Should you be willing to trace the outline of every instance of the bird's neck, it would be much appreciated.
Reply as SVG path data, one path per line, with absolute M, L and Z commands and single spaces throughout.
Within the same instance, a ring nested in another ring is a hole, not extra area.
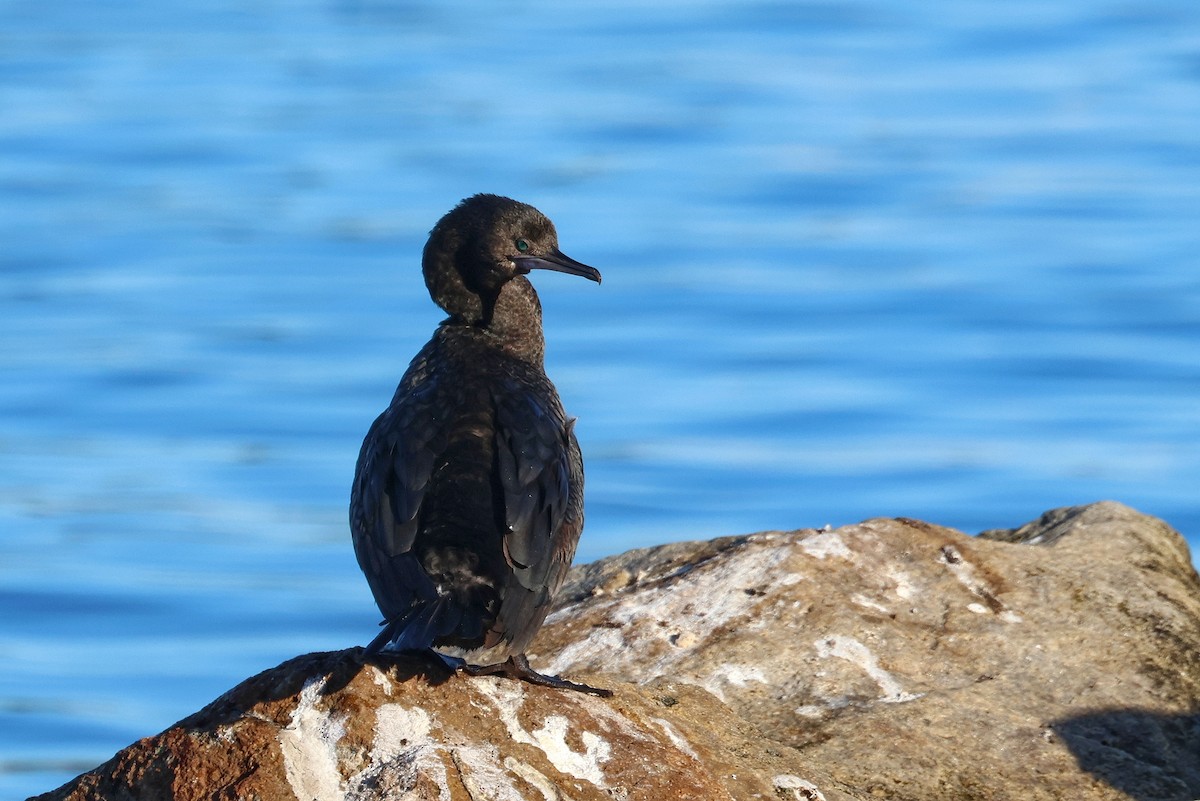
M 544 357 L 544 342 L 541 305 L 535 290 L 525 277 L 517 276 L 503 285 L 496 297 L 480 297 L 479 305 L 473 305 L 467 314 L 455 314 L 443 324 L 475 328 L 510 355 L 528 362 L 541 365 Z

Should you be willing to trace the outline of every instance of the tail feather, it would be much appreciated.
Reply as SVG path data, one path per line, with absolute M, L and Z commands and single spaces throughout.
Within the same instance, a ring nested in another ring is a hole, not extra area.
M 440 596 L 434 600 L 416 603 L 403 614 L 386 622 L 385 627 L 366 647 L 365 654 L 371 655 L 386 651 L 417 651 L 430 649 L 436 639 L 454 631 L 462 621 L 463 609 L 448 597 Z

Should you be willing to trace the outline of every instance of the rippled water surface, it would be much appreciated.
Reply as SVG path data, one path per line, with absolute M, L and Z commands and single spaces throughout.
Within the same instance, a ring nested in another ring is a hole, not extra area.
M 602 287 L 555 274 L 535 275 L 546 309 L 548 367 L 573 415 L 587 456 L 589 519 L 581 559 L 671 540 L 907 515 L 970 530 L 1019 525 L 1048 508 L 1112 497 L 1165 518 L 1190 537 L 1200 536 L 1200 6 L 1193 2 L 943 2 L 433 3 L 429 2 L 95 3 L 0 2 L 0 798 L 45 791 L 196 709 L 242 678 L 299 653 L 364 643 L 378 619 L 349 547 L 344 511 L 360 438 L 439 319 L 417 270 L 426 231 L 463 195 L 490 190 L 533 202 L 556 220 L 564 251 L 603 270 Z

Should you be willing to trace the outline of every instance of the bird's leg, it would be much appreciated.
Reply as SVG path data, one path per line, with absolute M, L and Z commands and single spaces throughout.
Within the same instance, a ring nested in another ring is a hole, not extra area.
M 473 676 L 499 675 L 522 680 L 537 685 L 582 692 L 602 697 L 612 697 L 612 691 L 566 680 L 559 677 L 540 674 L 532 668 L 524 654 L 518 654 L 509 657 L 505 662 L 491 665 L 479 666 L 464 664 L 460 669 Z

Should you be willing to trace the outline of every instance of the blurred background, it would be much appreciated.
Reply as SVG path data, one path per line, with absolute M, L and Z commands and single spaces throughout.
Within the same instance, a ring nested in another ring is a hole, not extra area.
M 1192 539 L 1200 532 L 1200 7 L 1194 0 L 897 2 L 893 0 L 621 2 L 368 0 L 252 2 L 0 0 L 0 797 L 46 791 L 193 711 L 245 677 L 300 653 L 366 643 L 379 618 L 352 555 L 345 518 L 349 484 L 361 437 L 442 315 L 428 299 L 418 267 L 427 230 L 463 196 L 487 190 L 534 203 L 556 221 L 564 252 L 603 271 L 602 287 L 557 274 L 534 276 L 545 306 L 549 370 L 577 424 L 588 467 L 588 520 L 579 560 L 681 539 L 909 516 L 970 531 L 1020 525 L 1049 508 L 1113 498 L 1164 518 Z

